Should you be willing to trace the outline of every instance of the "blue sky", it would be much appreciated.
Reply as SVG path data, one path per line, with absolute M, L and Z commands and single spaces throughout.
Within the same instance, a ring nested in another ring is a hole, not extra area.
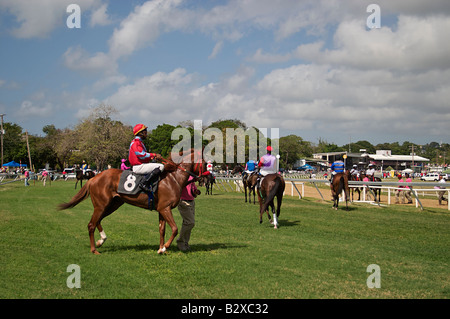
M 450 2 L 446 0 L 400 0 L 396 1 L 334 0 L 266 0 L 204 1 L 170 0 L 133 1 L 117 0 L 49 0 L 45 1 L 15 0 L 0 0 L 0 113 L 6 113 L 5 121 L 16 123 L 33 134 L 42 134 L 44 125 L 53 124 L 58 128 L 73 127 L 101 103 L 109 104 L 118 110 L 117 119 L 131 126 L 141 121 L 153 128 L 164 123 L 175 125 L 184 120 L 202 120 L 205 126 L 218 119 L 237 118 L 249 125 L 261 128 L 279 128 L 281 135 L 296 134 L 316 144 L 319 138 L 342 146 L 350 141 L 367 140 L 374 144 L 406 140 L 420 144 L 434 141 L 450 143 L 450 44 L 447 33 L 450 28 Z M 72 3 L 79 4 L 81 9 L 81 29 L 68 29 L 66 7 Z M 375 2 L 381 9 L 381 29 L 367 29 L 367 6 Z

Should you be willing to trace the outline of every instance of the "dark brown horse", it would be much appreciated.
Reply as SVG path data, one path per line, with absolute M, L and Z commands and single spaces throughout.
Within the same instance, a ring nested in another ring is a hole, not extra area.
M 344 173 L 337 173 L 334 177 L 332 183 L 330 183 L 331 192 L 333 201 L 333 207 L 336 211 L 338 208 L 339 200 L 339 196 L 344 190 L 346 206 L 346 210 L 348 210 L 349 188 L 348 183 L 349 177 L 349 173 L 348 171 Z
M 187 185 L 189 176 L 193 174 L 201 175 L 206 163 L 202 160 L 201 151 L 191 150 L 177 157 L 176 163 L 170 159 L 162 159 L 165 169 L 161 174 L 157 192 L 155 195 L 155 208 L 159 214 L 159 221 L 160 243 L 158 253 L 162 254 L 169 248 L 172 242 L 178 233 L 178 229 L 173 217 L 172 211 L 179 203 L 182 189 Z M 134 195 L 129 195 L 119 194 L 117 191 L 122 170 L 118 169 L 109 169 L 97 175 L 86 183 L 78 193 L 74 196 L 70 202 L 58 205 L 60 210 L 71 208 L 75 206 L 90 196 L 94 207 L 94 211 L 88 226 L 90 241 L 91 252 L 95 254 L 99 254 L 95 246 L 94 232 L 96 228 L 99 230 L 101 239 L 97 241 L 97 248 L 101 246 L 107 238 L 105 233 L 101 224 L 102 219 L 111 214 L 125 203 L 147 209 L 149 206 L 147 194 L 141 193 Z M 172 229 L 172 234 L 168 241 L 164 243 L 166 221 Z
M 207 172 L 208 174 L 201 176 L 198 181 L 200 186 L 205 186 L 206 188 L 206 195 L 212 195 L 213 184 L 215 183 L 215 178 L 211 173 Z
M 95 176 L 95 172 L 93 171 L 86 171 L 84 174 L 82 170 L 77 170 L 76 173 L 76 178 L 77 180 L 75 184 L 75 189 L 77 188 L 77 184 L 79 180 L 80 181 L 80 185 L 82 188 L 82 180 L 84 179 L 88 180 Z
M 282 202 L 283 195 L 285 188 L 285 183 L 284 179 L 281 175 L 277 174 L 269 174 L 264 177 L 261 177 L 260 186 L 257 190 L 260 207 L 260 223 L 262 223 L 262 217 L 265 211 L 270 221 L 274 226 L 275 230 L 279 226 L 278 222 L 278 218 L 280 214 L 280 210 Z M 270 217 L 268 209 L 270 205 L 273 216 L 273 221 Z M 274 199 L 276 195 L 277 199 L 277 205 L 276 214 L 275 212 Z M 251 186 L 256 186 L 256 183 Z
M 253 191 L 253 204 L 257 203 L 256 202 L 255 187 L 251 185 L 255 185 L 256 181 L 256 174 L 252 174 L 251 176 L 248 176 L 248 174 L 244 172 L 245 170 L 243 166 L 239 164 L 234 167 L 234 168 L 231 173 L 233 175 L 237 173 L 241 173 L 242 175 L 242 181 L 244 190 L 245 198 L 245 202 L 247 202 L 247 188 L 248 190 L 248 202 L 251 203 L 251 195 Z M 252 181 L 254 178 L 254 184 Z

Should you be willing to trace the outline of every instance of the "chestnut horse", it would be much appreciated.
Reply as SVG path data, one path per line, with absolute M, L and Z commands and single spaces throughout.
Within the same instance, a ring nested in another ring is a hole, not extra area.
M 284 179 L 281 175 L 274 173 L 276 174 L 269 174 L 264 177 L 261 177 L 260 187 L 257 190 L 260 207 L 260 223 L 262 223 L 262 217 L 265 211 L 269 219 L 276 230 L 278 227 L 278 218 L 280 214 L 280 210 L 282 202 L 283 195 L 285 188 L 285 183 Z M 270 205 L 273 216 L 273 221 L 270 217 L 268 209 Z M 275 195 L 277 198 L 277 208 L 275 213 L 274 201 Z M 252 185 L 254 187 L 257 185 L 255 180 Z
M 201 152 L 192 149 L 181 155 L 177 155 L 177 163 L 170 159 L 163 159 L 165 169 L 161 174 L 157 192 L 154 197 L 155 204 L 154 205 L 159 214 L 159 221 L 160 243 L 158 253 L 162 254 L 169 248 L 172 242 L 178 233 L 178 229 L 173 217 L 172 211 L 179 203 L 182 189 L 188 184 L 188 179 L 190 175 L 200 175 L 204 169 L 205 163 L 202 159 Z M 100 254 L 96 249 L 94 235 L 96 227 L 100 233 L 101 239 L 96 242 L 97 248 L 103 244 L 107 237 L 101 225 L 102 219 L 111 214 L 122 205 L 126 203 L 146 209 L 149 208 L 148 194 L 142 193 L 131 195 L 119 194 L 117 191 L 122 170 L 118 169 L 109 169 L 97 175 L 88 181 L 70 202 L 58 205 L 60 210 L 71 208 L 75 206 L 90 196 L 94 207 L 94 211 L 88 226 L 90 241 L 91 252 L 95 254 Z M 172 234 L 168 241 L 164 243 L 166 221 L 172 229 Z
M 339 196 L 343 190 L 345 194 L 346 210 L 348 210 L 349 190 L 348 182 L 349 178 L 349 173 L 348 171 L 344 173 L 338 173 L 334 176 L 333 181 L 330 185 L 332 195 L 333 203 L 333 207 L 336 211 L 338 208 L 339 200 Z

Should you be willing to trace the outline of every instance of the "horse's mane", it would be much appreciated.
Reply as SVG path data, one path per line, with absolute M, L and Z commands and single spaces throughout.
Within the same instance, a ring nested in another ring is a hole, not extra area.
M 164 159 L 163 161 L 164 167 L 164 171 L 167 172 L 172 172 L 177 170 L 178 165 L 171 160 L 170 161 L 170 157 L 169 159 Z
M 194 148 L 189 148 L 191 149 L 184 151 L 186 152 L 177 152 L 179 153 L 173 152 L 169 153 L 169 154 L 168 158 L 163 160 L 164 168 L 165 171 L 170 172 L 177 170 L 178 166 L 183 162 L 181 161 L 178 163 L 175 162 L 173 158 L 176 157 L 176 161 L 178 162 L 179 160 L 180 159 L 190 155 L 192 155 L 192 153 L 196 151 Z

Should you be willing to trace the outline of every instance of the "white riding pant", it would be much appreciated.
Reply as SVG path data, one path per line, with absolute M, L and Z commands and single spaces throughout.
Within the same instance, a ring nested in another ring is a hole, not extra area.
M 269 174 L 275 174 L 277 173 L 276 169 L 265 169 L 261 168 L 260 170 L 260 174 L 263 176 L 265 176 Z
M 164 165 L 159 163 L 143 163 L 145 164 L 136 165 L 132 167 L 132 171 L 137 174 L 147 174 L 152 172 L 155 168 L 159 167 L 161 171 L 161 173 L 164 169 Z

